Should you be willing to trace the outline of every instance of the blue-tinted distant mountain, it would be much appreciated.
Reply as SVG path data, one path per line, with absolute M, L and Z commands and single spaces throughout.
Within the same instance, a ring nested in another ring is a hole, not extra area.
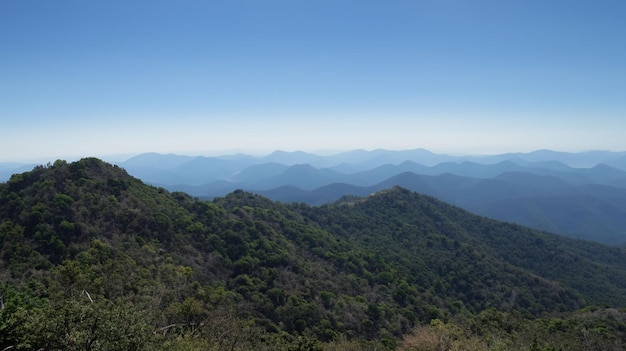
M 434 176 L 420 175 L 409 172 L 405 172 L 370 186 L 359 186 L 343 183 L 334 183 L 306 192 L 302 189 L 299 190 L 295 199 L 283 190 L 277 192 L 273 189 L 268 191 L 259 191 L 259 193 L 278 201 L 287 202 L 305 202 L 311 204 L 319 204 L 333 202 L 345 195 L 363 196 L 395 186 L 399 186 L 417 192 L 440 198 L 455 204 L 466 202 L 471 198 L 471 202 L 476 201 L 483 202 L 475 199 L 477 192 L 483 199 L 485 194 L 483 189 L 477 188 L 485 180 L 448 174 Z M 503 184 L 505 183 L 501 182 L 490 181 Z M 322 198 L 326 202 L 321 202 Z
M 306 203 L 312 205 L 322 205 L 331 203 L 336 201 L 344 195 L 365 196 L 382 189 L 376 186 L 366 187 L 357 186 L 343 183 L 332 183 L 313 190 L 308 191 L 294 187 L 283 187 L 255 192 L 274 200 L 287 203 Z
M 269 189 L 279 187 L 284 185 L 297 187 L 302 189 L 309 190 L 345 179 L 347 176 L 326 168 L 319 169 L 307 164 L 289 166 L 285 171 L 274 177 L 250 184 L 258 189 Z
M 515 159 L 494 164 L 489 164 L 485 165 L 471 162 L 455 163 L 448 162 L 434 166 L 429 174 L 435 175 L 436 174 L 449 173 L 479 178 L 489 178 L 494 177 L 500 174 L 511 172 L 521 172 L 539 175 L 548 175 L 556 177 L 573 184 L 612 184 L 626 177 L 626 172 L 603 164 L 599 164 L 589 168 L 573 168 L 559 162 L 539 161 L 541 162 L 516 162 Z
M 474 208 L 474 212 L 496 219 L 523 224 L 530 227 L 562 234 L 567 236 L 617 245 L 624 245 L 626 241 L 626 209 L 624 205 L 626 198 L 624 194 L 609 197 L 593 194 L 573 194 L 548 197 L 527 197 L 503 199 Z
M 277 188 L 269 190 L 261 191 L 256 191 L 257 194 L 263 195 L 271 199 L 283 199 L 280 201 L 287 203 L 298 203 L 319 204 L 323 204 L 328 203 L 334 199 L 332 198 L 325 198 L 320 201 L 312 191 L 305 190 L 292 186 L 282 186 Z
M 626 177 L 626 172 L 604 165 L 599 165 L 590 169 L 580 168 L 572 168 L 557 162 L 545 162 L 535 163 L 525 162 L 521 165 L 511 161 L 505 161 L 494 164 L 481 164 L 467 161 L 462 163 L 446 162 L 430 167 L 425 166 L 408 161 L 398 165 L 386 165 L 351 175 L 362 183 L 372 184 L 404 172 L 410 172 L 425 175 L 439 175 L 447 173 L 477 178 L 492 178 L 504 173 L 515 172 L 521 172 L 538 175 L 550 175 L 574 184 L 587 184 L 596 183 L 613 185 Z
M 130 167 L 134 169 L 148 168 L 151 169 L 160 169 L 171 170 L 181 165 L 194 159 L 196 157 L 189 156 L 170 154 L 149 153 L 145 153 L 133 157 L 120 164 L 121 166 Z
M 595 183 L 602 184 L 611 184 L 622 179 L 626 178 L 626 172 L 616 168 L 609 166 L 605 164 L 600 164 L 593 167 L 580 170 L 581 174 L 586 176 L 590 179 Z
M 312 205 L 322 205 L 332 203 L 337 201 L 342 197 L 347 195 L 352 196 L 363 197 L 382 190 L 388 189 L 383 183 L 365 187 L 342 183 L 332 183 L 316 189 L 307 191 L 296 187 L 288 186 L 267 190 L 255 191 L 255 193 L 265 196 L 276 201 L 287 203 L 306 203 Z
M 442 162 L 452 161 L 456 159 L 455 157 L 441 154 L 435 154 L 427 150 L 421 149 L 397 151 L 392 151 L 379 149 L 374 151 L 356 150 L 329 157 L 335 166 L 329 167 L 341 173 L 348 174 L 356 173 L 365 171 L 388 164 L 397 165 L 407 161 L 428 166 L 432 166 Z
M 518 165 L 530 168 L 546 169 L 556 171 L 569 172 L 573 168 L 569 166 L 562 162 L 556 161 L 540 161 L 532 162 L 517 158 L 511 158 L 503 162 L 512 162 Z
M 279 150 L 272 153 L 266 156 L 261 158 L 262 162 L 267 163 L 278 163 L 288 165 L 306 164 L 310 164 L 316 167 L 324 167 L 329 164 L 328 157 L 316 155 L 314 154 L 300 151 L 288 152 Z
M 507 173 L 495 178 L 483 179 L 460 176 L 448 173 L 435 176 L 418 175 L 413 173 L 404 173 L 388 179 L 374 186 L 374 189 L 384 189 L 396 185 L 418 192 L 433 196 L 462 207 L 473 208 L 481 204 L 508 198 L 557 194 L 573 186 L 552 177 L 545 177 L 524 173 Z
M 370 162 L 377 160 L 386 163 L 398 164 L 407 161 L 411 161 L 422 164 L 431 166 L 455 158 L 444 154 L 436 154 L 424 149 L 414 149 L 412 150 L 391 151 L 385 150 L 377 150 L 378 152 L 375 157 L 370 159 Z
M 626 188 L 626 178 L 621 179 L 617 180 L 612 183 L 613 186 L 622 188 Z
M 160 185 L 163 187 L 172 192 L 184 192 L 202 198 L 212 198 L 225 195 L 241 188 L 239 183 L 223 180 L 218 180 L 206 184 L 200 185 L 176 184 L 178 185 Z
M 346 195 L 365 196 L 394 186 L 398 186 L 435 197 L 485 216 L 521 224 L 531 227 L 580 238 L 618 245 L 626 243 L 626 190 L 604 185 L 573 185 L 553 176 L 545 176 L 519 172 L 509 172 L 490 179 L 481 179 L 448 174 L 434 176 L 420 175 L 409 172 L 404 172 L 372 186 L 358 186 L 342 183 L 331 184 L 309 191 L 298 188 L 286 187 L 257 192 L 278 201 L 287 202 L 301 202 L 317 205 L 333 202 Z
M 626 155 L 619 157 L 618 157 L 604 163 L 612 167 L 619 169 L 623 171 L 626 171 Z
M 433 167 L 431 174 L 434 175 L 448 173 L 478 178 L 487 178 L 495 176 L 504 172 L 519 171 L 527 170 L 528 167 L 521 166 L 510 161 L 505 161 L 494 164 L 490 164 L 486 165 L 473 162 L 466 161 L 461 163 L 453 162 L 448 162 L 439 164 Z
M 603 164 L 597 165 L 591 168 L 573 168 L 557 162 L 539 162 L 535 163 L 525 163 L 526 166 L 517 169 L 520 171 L 537 175 L 547 175 L 556 177 L 562 180 L 575 185 L 592 184 L 603 184 L 612 185 L 617 181 L 626 177 L 626 172 L 620 170 Z M 513 171 L 513 166 L 511 169 L 502 171 L 508 172 Z
M 119 164 L 131 174 L 149 183 L 155 184 L 168 185 L 186 184 L 189 185 L 200 185 L 219 180 L 228 179 L 241 170 L 257 163 L 257 159 L 253 157 L 244 155 L 238 155 L 214 157 L 208 157 L 200 156 L 194 157 L 174 155 L 163 155 L 151 153 L 137 156 Z
M 269 162 L 271 163 L 266 163 L 254 165 L 244 169 L 231 177 L 234 181 L 253 184 L 268 178 L 276 177 L 287 170 L 289 166 L 281 163 Z
M 228 180 L 236 174 L 243 168 L 249 167 L 253 161 L 246 159 L 227 159 L 212 157 L 198 157 L 177 167 L 176 171 L 180 174 L 186 176 L 189 184 L 199 185 L 210 181 L 221 180 Z
M 395 164 L 389 163 L 359 172 L 347 173 L 346 163 L 332 168 L 317 168 L 310 164 L 288 165 L 275 162 L 267 162 L 266 158 L 257 158 L 241 156 L 235 157 L 208 157 L 182 158 L 173 164 L 170 159 L 171 155 L 165 155 L 167 159 L 159 163 L 158 157 L 155 162 L 161 167 L 165 164 L 174 165 L 169 169 L 157 169 L 149 162 L 150 168 L 142 168 L 132 164 L 132 159 L 123 165 L 131 174 L 140 175 L 146 182 L 167 186 L 183 184 L 198 186 L 207 185 L 218 180 L 222 180 L 235 183 L 240 188 L 253 191 L 262 191 L 286 185 L 294 186 L 309 190 L 329 184 L 340 183 L 361 186 L 370 186 L 405 172 L 434 176 L 447 173 L 482 179 L 492 178 L 504 173 L 519 172 L 540 175 L 551 175 L 574 185 L 591 184 L 603 184 L 615 186 L 623 186 L 626 172 L 604 165 L 597 165 L 591 168 L 573 168 L 557 161 L 544 161 L 532 162 L 517 158 L 492 164 L 486 164 L 468 161 L 460 162 L 445 162 L 432 166 L 428 166 L 408 160 Z M 369 160 L 378 159 L 388 154 L 396 155 L 400 152 L 389 152 L 384 150 L 366 151 L 361 150 L 335 157 L 336 161 L 343 161 L 352 156 L 362 160 L 371 155 Z M 269 156 L 291 162 L 299 155 L 312 159 L 311 154 L 277 152 Z M 220 193 L 192 194 L 198 196 L 221 196 L 226 194 Z M 216 187 L 204 186 L 195 188 L 206 192 Z M 316 160 L 326 159 L 325 163 L 331 162 L 332 156 L 325 157 L 319 156 Z M 426 151 L 418 150 L 404 155 L 424 154 Z M 149 155 L 149 159 L 154 159 L 156 155 Z M 336 171 L 344 168 L 344 172 Z
M 354 184 L 373 185 L 401 173 L 409 172 L 419 174 L 430 174 L 432 168 L 410 161 L 405 161 L 397 165 L 391 164 L 387 164 L 368 170 L 351 174 L 350 178 L 354 180 L 349 183 Z
M 559 194 L 571 190 L 574 186 L 570 183 L 552 175 L 544 175 L 522 172 L 508 172 L 498 175 L 492 179 L 502 181 L 508 184 L 511 184 L 521 189 L 526 189 L 522 194 L 526 196 L 542 194 Z
M 292 152 L 276 151 L 267 156 L 260 158 L 260 162 L 267 162 L 280 163 L 288 165 L 305 164 L 309 164 L 317 168 L 332 168 L 341 173 L 347 174 L 359 172 L 387 164 L 399 164 L 406 161 L 411 161 L 427 165 L 434 165 L 438 163 L 455 159 L 454 157 L 439 154 L 435 154 L 425 149 L 405 150 L 400 151 L 379 149 L 369 151 L 360 149 L 324 156 L 298 151 Z
M 509 153 L 498 155 L 494 155 L 478 157 L 470 157 L 471 160 L 483 163 L 494 163 L 513 159 L 517 159 L 532 162 L 536 162 L 557 161 L 565 164 L 571 167 L 580 168 L 589 168 L 601 163 L 611 164 L 612 161 L 626 156 L 626 152 L 596 151 L 592 151 L 576 153 L 560 152 L 549 150 L 539 150 L 527 153 Z
M 499 171 L 495 169 L 487 170 L 479 167 L 488 165 L 501 164 L 501 171 L 528 171 L 523 169 L 514 169 L 512 163 L 522 167 L 532 167 L 537 169 L 570 172 L 574 164 L 588 164 L 588 168 L 604 163 L 622 171 L 626 168 L 626 153 L 594 152 L 575 154 L 543 150 L 525 154 L 508 154 L 489 156 L 453 156 L 437 154 L 421 149 L 400 151 L 377 150 L 368 151 L 358 150 L 327 156 L 323 156 L 302 152 L 290 152 L 278 151 L 263 157 L 255 157 L 242 154 L 213 157 L 195 157 L 174 155 L 146 154 L 140 155 L 118 164 L 130 172 L 149 182 L 170 181 L 173 175 L 188 182 L 200 184 L 220 179 L 230 179 L 250 166 L 267 163 L 276 163 L 289 166 L 300 164 L 309 164 L 316 168 L 329 168 L 341 174 L 352 174 L 364 172 L 386 165 L 400 165 L 406 161 L 434 168 L 428 174 L 434 175 L 448 172 L 456 174 L 476 176 L 481 177 L 492 176 Z M 157 174 L 164 171 L 165 175 Z M 478 172 L 487 172 L 482 175 Z
M 173 184 L 175 185 L 159 184 L 172 191 L 180 191 L 187 192 L 195 196 L 212 198 L 219 196 L 223 196 L 237 189 L 243 189 L 260 193 L 266 190 L 278 188 L 284 188 L 288 189 L 299 188 L 304 191 L 313 189 L 348 178 L 348 176 L 343 175 L 329 169 L 317 169 L 308 164 L 288 166 L 272 163 L 268 163 L 249 167 L 227 180 L 215 180 L 205 184 L 197 185 Z M 260 174 L 260 177 L 254 177 L 255 174 Z
M 176 172 L 176 170 L 181 165 L 194 159 L 195 157 L 170 154 L 146 153 L 131 158 L 118 164 L 131 174 L 147 182 L 155 184 L 173 184 L 186 182 L 187 178 Z

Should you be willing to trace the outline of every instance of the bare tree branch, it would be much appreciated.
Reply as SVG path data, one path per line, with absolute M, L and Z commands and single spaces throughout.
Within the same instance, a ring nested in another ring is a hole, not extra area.
M 155 334 L 158 332 L 163 332 L 163 335 L 165 335 L 167 331 L 171 328 L 182 325 L 184 325 L 185 324 L 181 324 L 175 323 L 164 327 L 162 327 L 154 331 L 154 335 Z
M 91 303 L 95 303 L 94 302 L 89 293 L 90 292 L 88 292 L 85 290 L 82 291 L 82 292 L 87 295 L 87 296 Z

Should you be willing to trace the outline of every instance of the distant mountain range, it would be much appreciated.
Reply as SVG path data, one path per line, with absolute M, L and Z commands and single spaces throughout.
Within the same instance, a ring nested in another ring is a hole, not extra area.
M 240 154 L 211 157 L 149 153 L 139 155 L 117 164 L 145 182 L 174 191 L 182 191 L 201 198 L 211 198 L 223 196 L 237 189 L 257 193 L 281 202 L 300 202 L 312 205 L 321 205 L 333 202 L 347 195 L 362 196 L 397 185 L 418 192 L 433 196 L 481 215 L 570 236 L 616 245 L 626 244 L 626 152 L 593 151 L 578 153 L 570 153 L 542 150 L 529 153 L 514 153 L 484 156 L 456 156 L 437 154 L 423 149 L 401 151 L 379 150 L 356 150 L 327 156 L 301 152 L 278 151 L 263 157 Z M 0 164 L 0 180 L 33 165 Z

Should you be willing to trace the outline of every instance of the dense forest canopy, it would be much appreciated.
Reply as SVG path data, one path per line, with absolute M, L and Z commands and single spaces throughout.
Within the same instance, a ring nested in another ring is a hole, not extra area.
M 484 218 L 429 197 L 396 187 L 362 198 L 348 196 L 335 203 L 317 207 L 304 204 L 283 204 L 240 190 L 209 202 L 149 185 L 128 175 L 123 169 L 90 157 L 73 163 L 61 161 L 12 176 L 8 182 L 0 184 L 0 349 L 93 350 L 215 349 L 320 350 L 429 349 L 416 347 L 438 339 L 439 347 L 475 349 L 592 349 L 619 349 L 624 346 L 626 291 L 626 256 L 622 249 L 566 238 Z

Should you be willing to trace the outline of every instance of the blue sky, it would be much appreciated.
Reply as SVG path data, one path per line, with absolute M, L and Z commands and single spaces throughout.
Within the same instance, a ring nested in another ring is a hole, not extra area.
M 428 1 L 308 0 L 160 1 L 5 0 L 0 2 L 0 161 L 38 160 L 155 152 L 189 154 L 213 154 L 238 150 L 261 154 L 276 150 L 421 149 L 453 154 L 488 154 L 549 148 L 562 151 L 605 150 L 626 151 L 626 1 L 464 1 L 446 0 Z

